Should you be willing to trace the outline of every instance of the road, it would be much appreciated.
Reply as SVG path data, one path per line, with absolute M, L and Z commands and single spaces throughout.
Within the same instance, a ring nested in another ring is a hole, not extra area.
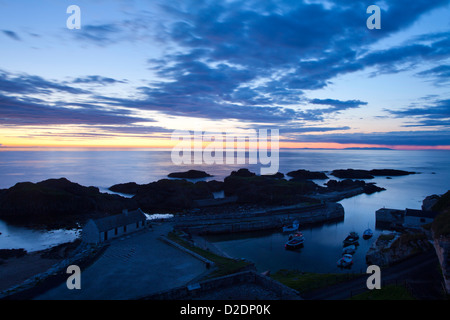
M 81 290 L 68 290 L 65 282 L 34 298 L 38 300 L 117 300 L 134 299 L 157 292 L 184 285 L 193 279 L 208 271 L 204 263 L 181 250 L 175 248 L 158 239 L 161 234 L 165 234 L 173 228 L 171 224 L 154 225 L 154 231 L 147 231 L 131 235 L 121 239 L 115 239 L 100 257 L 91 265 L 81 271 Z

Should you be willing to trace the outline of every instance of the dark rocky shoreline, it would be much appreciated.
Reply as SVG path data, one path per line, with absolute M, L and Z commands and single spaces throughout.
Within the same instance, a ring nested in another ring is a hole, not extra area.
M 259 176 L 245 168 L 232 172 L 222 181 L 213 180 L 191 181 L 187 179 L 211 178 L 212 176 L 204 171 L 192 170 L 169 174 L 170 179 L 163 179 L 143 185 L 131 182 L 114 185 L 109 188 L 113 192 L 132 195 L 131 198 L 115 194 L 101 193 L 97 187 L 86 187 L 70 181 L 65 178 L 51 179 L 36 183 L 27 182 L 19 183 L 8 189 L 0 190 L 0 219 L 12 224 L 52 229 L 78 227 L 89 219 L 109 215 L 121 213 L 123 209 L 133 210 L 139 208 L 148 213 L 186 213 L 196 208 L 199 200 L 214 200 L 214 193 L 222 191 L 226 197 L 236 199 L 233 203 L 221 204 L 225 208 L 230 205 L 247 206 L 265 206 L 288 205 L 304 202 L 319 202 L 315 196 L 339 192 L 352 191 L 352 195 L 363 193 L 369 194 L 385 190 L 372 183 L 367 183 L 362 180 L 347 179 L 340 181 L 330 180 L 324 185 L 319 185 L 311 180 L 329 179 L 325 173 L 300 169 L 286 174 L 292 179 L 285 179 L 283 172 L 268 176 Z M 406 171 L 385 169 L 367 171 L 374 174 L 404 175 Z

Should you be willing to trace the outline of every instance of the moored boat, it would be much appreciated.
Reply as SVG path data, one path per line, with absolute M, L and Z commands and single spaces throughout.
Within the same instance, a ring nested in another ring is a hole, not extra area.
M 288 240 L 285 245 L 285 248 L 288 249 L 296 249 L 303 246 L 304 241 L 304 237 L 302 233 L 298 232 L 297 233 L 290 235 Z
M 354 245 L 350 245 L 345 247 L 344 248 L 342 252 L 344 254 L 354 254 L 356 251 L 356 246 Z
M 363 239 L 367 240 L 368 239 L 372 237 L 373 235 L 373 231 L 369 228 L 365 230 L 363 234 Z
M 352 232 L 343 240 L 343 241 L 344 246 L 354 245 L 358 245 L 358 241 L 359 237 L 356 233 Z
M 337 265 L 339 267 L 350 267 L 353 263 L 352 255 L 350 254 L 344 254 L 342 258 L 338 260 Z
M 283 232 L 293 232 L 298 230 L 299 226 L 299 222 L 296 220 L 291 224 L 293 225 L 287 226 L 283 226 Z

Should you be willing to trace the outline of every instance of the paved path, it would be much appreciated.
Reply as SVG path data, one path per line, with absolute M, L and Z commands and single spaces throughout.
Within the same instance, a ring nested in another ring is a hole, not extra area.
M 34 298 L 40 300 L 112 300 L 135 299 L 153 293 L 181 286 L 185 284 L 206 271 L 205 264 L 192 256 L 169 245 L 158 239 L 159 235 L 166 234 L 173 226 L 169 223 L 163 223 L 154 227 L 154 231 L 147 231 L 129 236 L 122 239 L 113 240 L 102 256 L 85 270 L 81 270 L 81 290 L 68 290 L 65 283 Z

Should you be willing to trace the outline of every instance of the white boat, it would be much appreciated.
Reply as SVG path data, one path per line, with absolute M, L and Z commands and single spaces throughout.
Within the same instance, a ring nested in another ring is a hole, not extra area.
M 353 263 L 352 255 L 350 254 L 344 254 L 342 258 L 338 260 L 337 265 L 339 267 L 350 267 Z
M 288 226 L 283 226 L 283 232 L 293 232 L 298 230 L 299 226 L 299 222 L 297 221 L 298 220 L 294 221 L 292 225 Z
M 363 239 L 368 239 L 372 237 L 373 235 L 373 231 L 369 228 L 365 230 L 363 234 Z
M 303 246 L 304 241 L 304 237 L 302 233 L 300 232 L 296 232 L 298 233 L 292 234 L 290 235 L 288 240 L 285 245 L 285 248 L 288 249 L 296 249 Z

